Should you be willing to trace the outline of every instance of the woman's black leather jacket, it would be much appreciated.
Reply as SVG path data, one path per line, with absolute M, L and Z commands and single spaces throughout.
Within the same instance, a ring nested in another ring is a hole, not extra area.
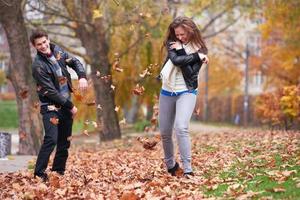
M 198 85 L 198 77 L 199 71 L 203 63 L 203 62 L 200 58 L 198 52 L 197 52 L 187 55 L 184 49 L 183 48 L 178 50 L 169 48 L 170 47 L 170 43 L 168 43 L 168 56 L 166 60 L 170 59 L 174 65 L 180 67 L 181 70 L 187 87 L 189 91 L 190 90 L 197 89 Z

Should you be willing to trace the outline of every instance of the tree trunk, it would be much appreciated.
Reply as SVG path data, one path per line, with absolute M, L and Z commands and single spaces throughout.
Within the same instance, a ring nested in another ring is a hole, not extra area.
M 83 46 L 86 50 L 87 54 L 90 59 L 91 65 L 92 78 L 94 86 L 96 105 L 100 104 L 103 109 L 97 109 L 97 119 L 98 123 L 101 123 L 101 128 L 99 132 L 101 141 L 113 140 L 121 137 L 121 133 L 119 123 L 117 112 L 115 110 L 114 90 L 111 87 L 112 84 L 111 67 L 109 63 L 109 48 L 108 41 L 109 39 L 107 34 L 109 34 L 106 30 L 105 24 L 105 20 L 98 18 L 93 20 L 89 17 L 91 17 L 95 6 L 92 1 L 83 1 L 80 6 L 73 1 L 63 1 L 63 4 L 67 9 L 70 15 L 77 13 L 77 16 L 84 14 L 88 21 L 94 21 L 92 26 L 86 24 L 78 23 L 78 26 L 74 28 L 76 35 L 81 41 Z M 100 73 L 100 77 L 96 76 L 97 71 L 101 72 Z
M 15 0 L 13 1 L 0 1 L 0 16 L 1 14 L 0 22 L 5 30 L 10 50 L 11 61 L 9 65 L 8 77 L 14 87 L 16 93 L 18 110 L 19 120 L 19 154 L 27 154 L 36 155 L 40 147 L 42 138 L 42 130 L 41 118 L 38 110 L 34 106 L 37 101 L 36 89 L 31 73 L 31 59 L 27 33 L 21 9 L 21 1 Z

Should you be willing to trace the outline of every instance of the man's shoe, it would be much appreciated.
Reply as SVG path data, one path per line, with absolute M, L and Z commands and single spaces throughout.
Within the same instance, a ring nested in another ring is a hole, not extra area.
M 44 181 L 42 182 L 46 182 L 50 179 L 48 179 L 48 175 L 45 173 L 41 174 L 34 174 L 34 178 L 38 177 L 42 179 Z
M 173 176 L 176 176 L 176 172 L 179 168 L 179 164 L 176 162 L 173 168 L 169 169 L 168 168 L 168 172 Z

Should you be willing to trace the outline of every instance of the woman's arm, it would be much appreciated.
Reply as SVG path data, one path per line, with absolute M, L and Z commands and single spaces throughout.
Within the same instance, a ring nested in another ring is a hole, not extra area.
M 170 42 L 172 43 L 168 43 L 168 56 L 174 65 L 181 66 L 185 66 L 196 62 L 200 62 L 201 61 L 199 56 L 197 52 L 187 55 L 178 55 L 176 48 L 173 48 L 172 45 L 174 43 Z

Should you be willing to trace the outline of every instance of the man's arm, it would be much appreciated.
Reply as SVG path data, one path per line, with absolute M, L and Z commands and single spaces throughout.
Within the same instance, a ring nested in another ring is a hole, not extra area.
M 65 56 L 65 58 L 67 65 L 71 67 L 76 73 L 78 75 L 79 83 L 79 88 L 82 90 L 86 90 L 88 86 L 85 70 L 82 64 L 77 58 L 73 57 L 72 57 L 66 52 L 64 52 Z
M 33 77 L 35 80 L 40 90 L 37 92 L 43 96 L 45 96 L 55 103 L 59 105 L 67 108 L 71 110 L 74 106 L 73 103 L 59 93 L 55 87 L 49 75 L 45 70 L 40 64 L 35 63 L 33 64 L 32 73 Z
M 81 62 L 75 57 L 70 56 L 67 52 L 64 52 L 65 56 L 65 60 L 68 66 L 72 68 L 76 73 L 78 75 L 78 79 L 85 78 L 86 80 L 86 75 L 85 70 Z

